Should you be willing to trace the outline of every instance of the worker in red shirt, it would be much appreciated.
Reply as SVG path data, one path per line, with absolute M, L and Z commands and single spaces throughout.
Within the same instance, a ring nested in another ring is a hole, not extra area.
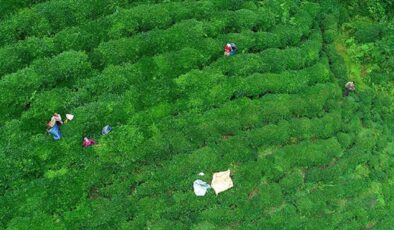
M 232 47 L 230 43 L 227 43 L 224 48 L 224 55 L 226 56 L 230 56 L 232 52 Z
M 233 43 L 227 43 L 224 48 L 224 55 L 227 56 L 231 56 L 235 55 L 237 48 L 235 44 Z

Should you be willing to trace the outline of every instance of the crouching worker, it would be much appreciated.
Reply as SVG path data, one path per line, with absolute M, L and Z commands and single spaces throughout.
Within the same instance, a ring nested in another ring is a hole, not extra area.
M 235 44 L 233 43 L 227 43 L 224 48 L 224 55 L 227 56 L 231 56 L 235 55 L 235 54 L 237 50 L 237 48 Z
M 52 135 L 54 139 L 55 140 L 59 140 L 61 138 L 61 134 L 60 131 L 59 126 L 63 124 L 62 120 L 60 115 L 56 113 L 54 113 L 54 114 L 51 118 L 47 125 L 48 127 L 48 133 Z
M 347 82 L 345 85 L 344 96 L 348 96 L 350 92 L 351 92 L 355 91 L 355 85 L 354 81 L 349 81 L 351 82 Z
M 83 147 L 87 148 L 88 147 L 96 144 L 95 140 L 87 138 L 88 137 L 84 137 L 83 142 Z
M 59 126 L 63 124 L 62 118 L 61 118 L 60 114 L 56 113 L 54 113 L 54 114 L 51 118 L 50 122 L 48 123 L 48 127 L 50 128 L 54 127 L 55 124 Z
M 224 55 L 226 56 L 230 56 L 231 54 L 232 49 L 230 44 L 228 43 L 227 43 L 224 48 Z

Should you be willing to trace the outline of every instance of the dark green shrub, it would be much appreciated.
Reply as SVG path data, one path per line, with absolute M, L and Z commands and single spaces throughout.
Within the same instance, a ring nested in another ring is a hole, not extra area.
M 41 80 L 42 87 L 50 88 L 60 83 L 65 81 L 71 83 L 79 78 L 84 78 L 89 77 L 92 73 L 92 68 L 89 62 L 86 54 L 79 52 L 72 51 L 68 51 L 60 54 L 52 59 L 46 59 L 38 60 L 34 62 L 31 68 L 40 75 L 42 76 L 42 82 Z
M 337 35 L 337 31 L 335 30 L 326 30 L 323 35 L 324 39 L 325 44 L 326 43 L 330 43 L 334 42 L 334 38 L 335 39 Z
M 338 28 L 338 20 L 337 15 L 333 14 L 324 14 L 322 20 L 321 24 L 325 31 L 330 30 L 336 31 Z
M 174 21 L 179 21 L 188 18 L 198 18 L 205 19 L 215 15 L 215 14 L 219 13 L 218 10 L 223 8 L 218 8 L 216 7 L 214 2 L 210 1 L 186 2 L 182 1 L 175 4 L 171 5 L 168 6 L 170 12 Z
M 251 35 L 255 37 L 254 42 L 256 43 L 253 45 L 257 46 L 251 51 L 256 51 L 263 50 L 269 48 L 271 48 L 282 47 L 282 43 L 281 43 L 279 38 L 280 34 L 271 33 L 267 32 L 256 32 Z
M 165 27 L 171 24 L 172 20 L 168 10 L 164 7 L 157 6 L 153 7 L 149 5 L 141 5 L 134 8 L 133 9 L 132 14 L 132 18 L 126 19 L 126 21 L 133 21 L 137 23 L 137 29 L 140 31 L 145 31 L 158 27 L 158 28 L 163 27 Z M 127 14 L 130 15 L 129 11 Z
M 160 51 L 166 51 L 175 49 L 193 44 L 199 41 L 203 36 L 203 32 L 202 23 L 195 20 L 189 20 L 177 24 L 170 28 L 164 31 L 156 30 L 145 33 L 135 37 L 128 38 L 124 38 L 117 40 L 112 40 L 105 43 L 101 43 L 95 51 L 100 62 L 98 63 L 107 65 L 110 64 L 119 64 L 127 61 L 134 62 L 142 56 L 148 56 L 155 54 L 157 50 L 153 47 L 161 47 Z
M 50 31 L 50 26 L 47 20 L 40 21 L 39 15 L 31 9 L 24 9 L 17 12 L 19 13 L 10 18 L 0 24 L 0 44 L 3 45 L 14 43 L 17 41 L 26 39 L 30 35 L 38 36 L 42 36 L 46 33 L 44 31 Z
M 314 202 L 311 200 L 307 198 L 303 198 L 297 201 L 297 208 L 299 211 L 305 215 L 309 215 L 313 214 L 314 210 Z
M 352 136 L 350 134 L 342 133 L 342 132 L 337 134 L 337 138 L 340 143 L 342 147 L 342 148 L 346 149 L 347 148 L 353 143 Z
M 35 4 L 46 1 L 44 0 L 36 0 L 32 1 L 26 0 L 5 0 L 3 1 L 2 2 L 2 6 L 0 10 L 0 18 L 4 18 L 16 12 L 21 9 L 30 7 L 31 5 Z
M 316 141 L 315 143 L 311 142 L 303 142 L 299 144 L 295 145 L 291 145 L 284 147 L 281 153 L 284 157 L 284 158 L 288 160 L 290 165 L 302 167 L 312 167 L 318 165 L 327 164 L 335 156 L 341 155 L 341 148 L 339 142 L 334 138 L 326 140 Z
M 120 164 L 126 160 L 130 160 L 134 162 L 142 159 L 144 153 L 135 148 L 143 142 L 144 138 L 139 131 L 135 128 L 131 126 L 116 127 L 116 132 L 106 138 L 100 139 L 101 143 L 97 150 L 98 153 L 102 159 L 107 162 L 112 162 Z
M 359 150 L 360 151 L 365 152 L 369 152 L 375 147 L 377 139 L 377 133 L 373 132 L 373 130 L 363 129 L 358 133 L 358 136 L 356 137 L 355 144 Z
M 282 179 L 280 180 L 279 184 L 281 185 L 282 191 L 286 191 L 283 193 L 292 193 L 294 192 L 303 185 L 304 181 L 302 173 L 300 170 L 294 170 L 296 171 L 292 172 L 288 175 Z
M 341 114 L 338 112 L 334 112 L 326 115 L 317 123 L 316 122 L 313 129 L 317 132 L 319 137 L 324 139 L 329 138 L 333 136 L 339 131 L 341 127 L 342 119 Z
M 0 82 L 0 88 L 2 93 L 0 95 L 0 101 L 2 106 L 0 108 L 2 113 L 7 120 L 10 118 L 9 115 L 14 114 L 14 115 L 19 113 L 24 110 L 23 106 L 27 106 L 35 90 L 39 88 L 41 83 L 41 78 L 37 73 L 30 69 L 22 69 L 16 73 L 5 76 Z M 23 83 L 21 86 L 21 81 Z
M 0 25 L 0 45 L 8 44 L 17 42 L 31 36 L 42 37 L 48 35 L 52 35 L 67 27 L 85 23 L 100 16 L 109 14 L 115 11 L 115 6 L 122 6 L 126 4 L 125 1 L 121 1 L 114 4 L 110 1 L 105 0 L 100 2 L 88 0 L 81 3 L 70 0 L 66 0 L 62 1 L 54 1 L 41 3 L 36 5 L 31 8 L 26 8 L 4 21 Z
M 238 31 L 242 30 L 244 28 L 254 28 L 258 26 L 258 16 L 254 11 L 245 9 L 241 9 L 239 10 L 234 12 L 233 17 L 229 20 L 231 20 L 231 23 L 235 30 Z
M 280 95 L 275 97 L 274 96 L 275 100 L 268 100 L 273 97 L 270 95 L 263 98 L 264 104 L 264 109 L 262 115 L 262 119 L 267 122 L 277 122 L 281 120 L 289 120 L 292 114 L 291 109 L 288 105 L 290 104 L 291 98 L 287 95 Z
M 25 67 L 29 64 L 35 59 L 45 56 L 50 56 L 55 53 L 55 49 L 53 41 L 51 39 L 43 38 L 45 39 L 40 39 L 32 37 L 27 39 L 23 42 L 12 45 L 4 46 L 0 51 L 0 76 L 9 73 L 13 72 L 21 68 Z
M 245 0 L 217 0 L 219 1 L 215 1 L 214 3 L 217 8 L 219 8 L 223 9 L 223 8 L 231 10 L 236 10 L 240 9 L 245 2 L 248 2 Z
M 212 66 L 212 68 L 218 69 L 223 73 L 230 76 L 241 75 L 242 75 L 246 76 L 251 74 L 257 70 L 259 70 L 263 68 L 267 68 L 268 65 L 266 63 L 262 63 L 258 55 L 253 54 L 250 54 L 246 55 L 240 55 L 227 59 L 219 59 L 218 62 L 214 63 Z
M 357 42 L 364 43 L 373 42 L 382 38 L 383 37 L 385 32 L 386 26 L 385 24 L 381 24 L 362 22 L 361 21 L 357 23 L 354 35 Z
M 264 184 L 259 186 L 260 188 L 259 196 L 260 202 L 265 209 L 270 209 L 268 208 L 279 206 L 281 205 L 283 201 L 283 197 L 282 190 L 279 184 L 275 183 L 271 183 L 273 184 Z
M 336 48 L 334 44 L 330 44 L 325 47 L 325 51 L 326 51 L 328 56 L 331 63 L 331 70 L 336 78 L 339 79 L 339 83 L 340 85 L 344 85 L 347 81 L 348 71 L 345 64 L 343 57 L 338 54 L 336 50 Z
M 274 208 L 272 213 L 269 217 L 269 218 L 262 220 L 260 224 L 259 223 L 259 227 L 266 228 L 280 229 L 288 227 L 294 229 L 300 228 L 302 226 L 301 221 L 301 220 L 296 214 L 296 208 L 292 205 L 288 204 L 284 204 L 283 206 L 276 208 Z
M 91 51 L 96 47 L 103 41 L 107 40 L 109 31 L 110 22 L 107 18 L 103 18 L 85 24 L 80 26 L 68 27 L 58 33 L 53 37 L 53 41 L 55 45 L 57 51 L 73 50 L 80 51 Z
M 33 223 L 37 228 L 46 229 L 62 229 L 66 227 L 63 224 L 55 223 L 58 222 L 57 219 L 49 215 L 42 213 L 38 213 L 31 217 L 18 217 L 14 218 L 9 222 L 8 227 L 10 229 L 23 229 L 30 228 Z
M 203 221 L 205 222 L 201 222 L 193 225 L 192 229 L 195 230 L 214 230 L 218 228 L 218 226 L 211 223 L 207 221 Z
M 266 31 L 272 28 L 276 23 L 276 14 L 269 8 L 264 7 L 260 7 L 257 11 L 256 13 L 258 16 L 258 22 L 260 26 L 263 31 Z
M 277 42 L 279 42 L 281 46 L 281 47 L 292 46 L 293 46 L 299 43 L 303 34 L 301 30 L 298 29 L 293 26 L 283 25 L 279 25 L 275 27 L 274 28 L 273 33 L 275 33 L 276 34 L 278 38 Z

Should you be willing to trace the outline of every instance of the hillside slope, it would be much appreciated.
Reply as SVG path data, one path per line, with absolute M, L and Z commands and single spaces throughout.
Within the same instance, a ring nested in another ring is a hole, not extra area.
M 38 0 L 33 3 L 21 1 L 8 1 L 0 16 L 0 135 L 0 228 L 19 229 L 329 229 L 387 229 L 394 225 L 394 160 L 392 86 L 392 59 L 362 59 L 355 55 L 365 40 L 350 44 L 346 39 L 362 37 L 363 28 L 342 26 L 356 16 L 343 14 L 351 10 L 332 1 L 302 1 L 274 0 L 258 1 L 236 0 L 114 1 Z M 212 173 L 231 169 L 234 187 L 216 196 L 211 189 L 205 197 L 197 197 L 193 192 L 193 180 L 200 179 L 211 183 Z M 75 114 L 75 119 L 60 127 L 63 137 L 57 142 L 46 132 L 46 124 L 54 112 Z M 390 50 L 384 54 L 390 57 L 392 26 L 372 48 Z M 228 42 L 236 42 L 238 49 L 236 56 L 223 56 L 223 46 Z M 348 97 L 342 95 L 344 83 L 351 80 L 356 81 L 357 90 Z M 89 148 L 81 148 L 83 136 L 93 137 L 99 143 Z M 101 128 L 108 124 L 114 128 L 109 135 L 101 136 Z

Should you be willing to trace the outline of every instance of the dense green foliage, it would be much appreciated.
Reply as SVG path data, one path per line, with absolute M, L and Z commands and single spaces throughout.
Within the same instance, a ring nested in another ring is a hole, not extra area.
M 236 0 L 177 0 L 169 1 L 147 0 L 121 1 L 69 0 L 0 0 L 0 184 L 0 229 L 322 229 L 390 229 L 394 224 L 394 132 L 393 100 L 394 42 L 393 3 L 386 0 L 350 1 Z M 205 197 L 195 197 L 191 186 L 196 178 L 210 182 L 213 172 L 230 169 L 235 187 L 216 196 L 211 190 Z M 55 142 L 46 131 L 46 124 L 54 112 L 74 114 L 76 119 L 60 127 L 64 138 Z M 230 57 L 223 56 L 223 47 L 228 42 L 236 42 L 239 53 Z M 356 81 L 357 90 L 348 97 L 342 97 L 343 85 L 350 80 Z M 81 148 L 82 136 L 94 137 L 99 144 L 87 149 Z M 101 127 L 111 124 L 114 130 L 107 136 L 100 136 Z M 205 177 L 196 175 L 203 170 Z

